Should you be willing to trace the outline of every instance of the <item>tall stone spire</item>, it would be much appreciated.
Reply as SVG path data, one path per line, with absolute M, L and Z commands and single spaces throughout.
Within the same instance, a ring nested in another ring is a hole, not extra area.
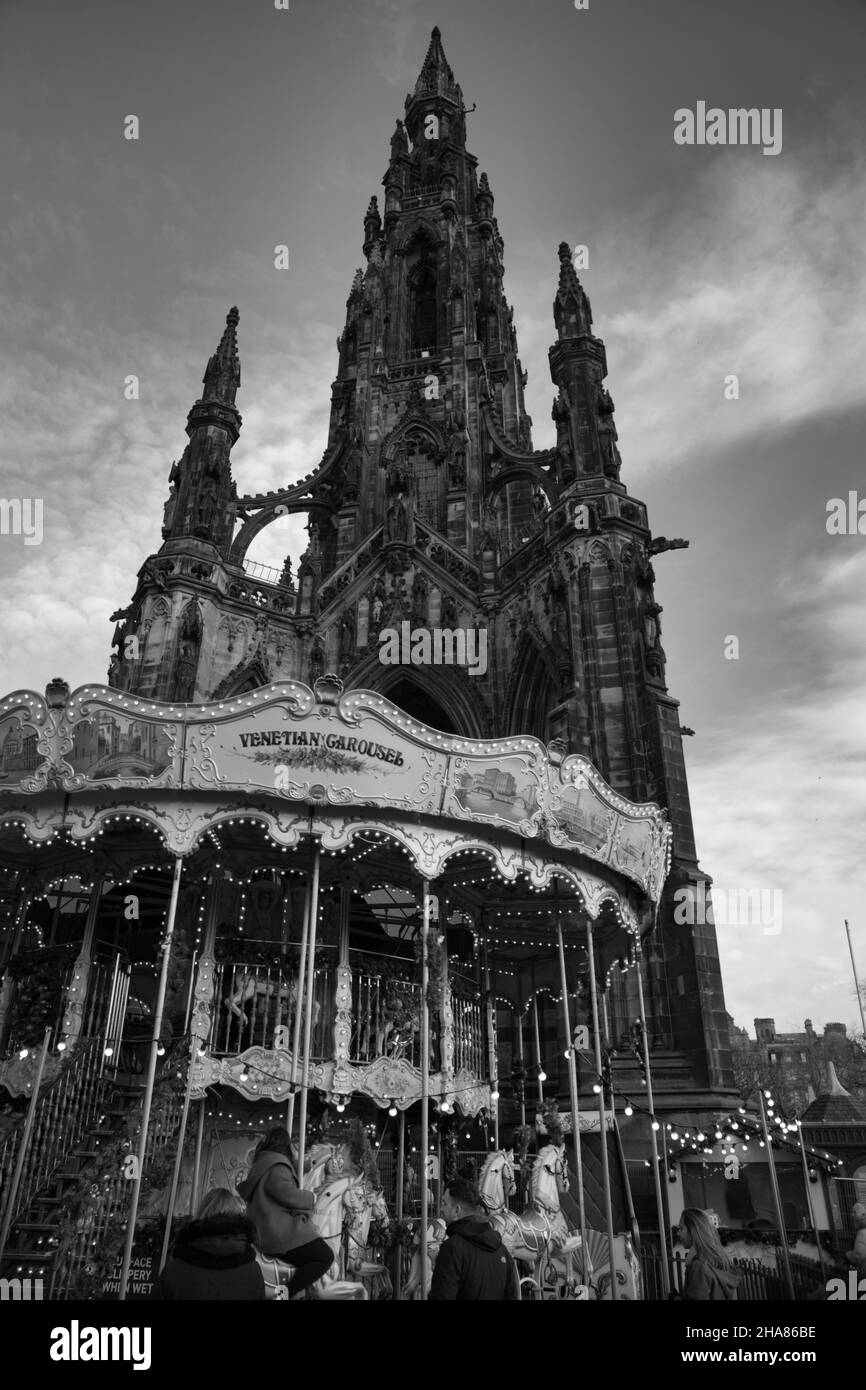
M 179 461 L 173 464 L 169 477 L 172 492 L 165 506 L 163 536 L 166 541 L 188 536 L 209 542 L 220 551 L 226 551 L 231 542 L 235 516 L 236 492 L 231 475 L 230 452 L 239 435 L 242 420 L 234 402 L 240 382 L 240 366 L 237 341 L 238 309 L 232 306 L 227 316 L 225 328 L 216 351 L 209 359 L 203 378 L 203 394 L 189 412 L 186 429 L 190 442 Z
M 232 307 L 227 316 L 225 329 L 216 352 L 209 360 L 203 379 L 204 390 L 202 399 L 206 401 L 211 400 L 219 400 L 229 405 L 234 405 L 236 392 L 240 384 L 240 366 L 237 342 L 237 327 L 239 320 L 239 312 L 237 307 Z

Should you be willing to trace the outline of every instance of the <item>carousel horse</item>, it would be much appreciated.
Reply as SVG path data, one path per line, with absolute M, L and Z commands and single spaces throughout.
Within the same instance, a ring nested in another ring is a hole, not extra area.
M 508 1199 L 515 1189 L 513 1151 L 497 1151 L 487 1159 L 481 1172 L 480 1185 L 483 1203 L 490 1214 L 491 1221 L 514 1258 L 531 1266 L 532 1274 L 521 1279 L 521 1286 L 532 1296 L 541 1298 L 542 1282 L 569 1287 L 573 1284 L 571 1256 L 580 1245 L 580 1237 L 571 1233 L 560 1205 L 560 1191 L 568 1188 L 567 1168 L 562 1149 L 550 1143 L 540 1151 L 533 1164 L 530 1182 L 530 1199 L 521 1217 L 508 1210 Z
M 508 1201 L 515 1189 L 513 1154 L 511 1150 L 494 1152 L 485 1162 L 479 1180 L 482 1204 L 488 1212 L 491 1222 L 515 1260 L 530 1267 L 532 1273 L 521 1278 L 521 1293 L 541 1297 L 541 1273 L 549 1262 L 554 1235 L 554 1230 L 548 1209 L 559 1205 L 546 1190 L 541 1194 L 544 1200 L 533 1200 L 528 1203 L 521 1217 L 509 1210 Z
M 371 1258 L 369 1232 L 373 1219 L 386 1228 L 391 1223 L 383 1191 L 362 1178 L 360 1184 L 348 1188 L 344 1196 L 345 1272 L 364 1283 L 373 1299 L 383 1299 L 391 1293 L 391 1281 L 386 1265 Z
M 446 1223 L 440 1217 L 428 1223 L 426 1294 L 428 1298 L 433 1273 L 438 1255 L 447 1233 Z M 412 1243 L 412 1255 L 409 1275 L 402 1292 L 402 1300 L 409 1301 L 420 1298 L 421 1280 L 420 1230 Z
M 579 1233 L 572 1232 L 560 1205 L 560 1192 L 569 1192 L 569 1179 L 564 1149 L 550 1145 L 541 1151 L 533 1167 L 530 1188 L 533 1203 L 546 1213 L 552 1224 L 552 1247 L 544 1269 L 545 1284 L 554 1287 L 558 1297 L 578 1297 L 596 1300 L 610 1299 L 612 1279 L 610 1251 L 607 1237 L 592 1229 L 587 1229 L 585 1253 Z M 642 1298 L 642 1282 L 639 1262 L 629 1235 L 620 1234 L 614 1237 L 613 1266 L 620 1298 L 627 1301 Z
M 366 1241 L 373 1215 L 387 1219 L 387 1210 L 381 1192 L 373 1187 L 350 1163 L 347 1144 L 317 1144 L 311 1148 L 301 1186 L 315 1194 L 314 1220 L 320 1235 L 334 1250 L 335 1261 L 326 1275 L 313 1286 L 314 1296 L 324 1298 L 369 1297 L 369 1292 L 361 1281 L 380 1279 L 386 1274 L 385 1267 L 366 1259 Z M 344 1230 L 348 1231 L 350 1252 L 347 1257 Z

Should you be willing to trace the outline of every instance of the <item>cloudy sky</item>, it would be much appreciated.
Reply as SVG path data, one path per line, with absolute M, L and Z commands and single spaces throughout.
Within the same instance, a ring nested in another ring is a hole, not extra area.
M 827 499 L 865 491 L 866 323 L 864 88 L 865 7 L 857 0 L 592 0 L 586 12 L 563 0 L 292 0 L 287 12 L 267 0 L 4 0 L 0 10 L 0 273 L 2 442 L 0 496 L 44 499 L 43 544 L 0 535 L 0 688 L 41 687 L 55 674 L 76 685 L 105 679 L 113 610 L 129 602 L 142 558 L 157 547 L 169 467 L 185 445 L 183 425 L 231 304 L 239 305 L 244 428 L 233 458 L 241 492 L 280 486 L 306 473 L 321 459 L 346 298 L 362 254 L 363 214 L 386 169 L 390 137 L 437 23 L 469 106 L 469 141 L 494 189 L 537 449 L 554 442 L 548 360 L 560 240 L 590 247 L 584 282 L 607 350 L 627 486 L 648 504 L 655 533 L 692 540 L 656 564 L 669 683 L 695 736 L 685 744 L 701 861 L 720 887 L 782 891 L 782 928 L 719 927 L 728 1008 L 741 1024 L 773 1014 L 780 1029 L 857 1018 L 842 920 L 849 916 L 866 976 L 864 685 L 866 681 L 866 536 L 827 535 Z M 783 110 L 782 152 L 674 144 L 674 111 L 699 103 Z M 298 547 L 294 521 L 261 536 L 250 557 L 275 565 Z M 290 246 L 290 271 L 274 270 L 273 247 Z M 124 400 L 123 378 L 140 377 L 140 401 Z M 140 140 L 122 138 L 127 115 L 139 116 Z M 739 376 L 739 400 L 724 399 L 727 375 Z M 724 659 L 727 637 L 739 637 L 739 660 Z

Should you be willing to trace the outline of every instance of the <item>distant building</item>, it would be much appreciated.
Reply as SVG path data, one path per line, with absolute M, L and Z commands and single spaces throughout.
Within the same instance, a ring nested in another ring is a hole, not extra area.
M 755 1040 L 729 1016 L 734 1066 L 744 1094 L 759 1084 L 769 1084 L 776 1089 L 780 1101 L 788 1111 L 801 1114 L 825 1086 L 828 1064 L 832 1063 L 845 1086 L 857 1100 L 866 1104 L 866 1053 L 859 1043 L 849 1038 L 846 1026 L 840 1022 L 825 1023 L 822 1033 L 816 1032 L 811 1019 L 805 1019 L 803 1033 L 779 1033 L 772 1017 L 755 1018 Z

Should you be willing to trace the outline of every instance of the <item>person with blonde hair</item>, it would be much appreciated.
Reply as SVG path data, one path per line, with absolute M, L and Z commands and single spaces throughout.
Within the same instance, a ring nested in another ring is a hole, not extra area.
M 178 1232 L 170 1258 L 156 1282 L 152 1297 L 157 1300 L 180 1301 L 263 1300 L 266 1296 L 263 1276 L 256 1258 L 256 1228 L 246 1215 L 244 1202 L 228 1189 L 216 1188 L 207 1194 L 200 1205 L 197 1216 Z
M 855 1233 L 855 1240 L 852 1249 L 846 1252 L 846 1260 L 857 1269 L 859 1275 L 866 1275 L 866 1205 L 860 1202 L 856 1202 L 852 1209 Z
M 677 1238 L 687 1251 L 685 1284 L 681 1296 L 686 1301 L 709 1301 L 736 1300 L 740 1277 L 734 1270 L 733 1263 L 725 1252 L 716 1229 L 705 1212 L 699 1209 L 689 1208 L 683 1211 L 677 1231 Z

